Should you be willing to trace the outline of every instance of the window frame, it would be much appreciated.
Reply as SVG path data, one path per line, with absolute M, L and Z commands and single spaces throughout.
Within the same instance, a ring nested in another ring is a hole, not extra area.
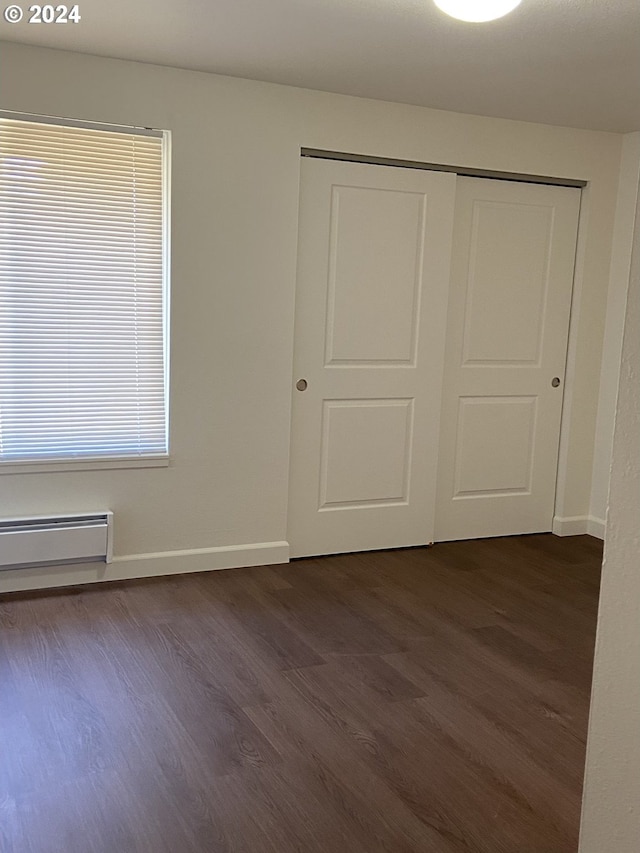
M 166 452 L 141 455 L 124 454 L 104 455 L 96 454 L 73 458 L 60 458 L 8 461 L 0 461 L 0 474 L 67 472 L 89 470 L 167 467 L 171 464 L 170 447 L 170 333 L 171 301 L 170 275 L 171 263 L 171 221 L 171 131 L 145 127 L 119 125 L 4 110 L 0 110 L 0 118 L 54 125 L 156 137 L 161 139 L 162 225 L 162 290 L 163 354 Z

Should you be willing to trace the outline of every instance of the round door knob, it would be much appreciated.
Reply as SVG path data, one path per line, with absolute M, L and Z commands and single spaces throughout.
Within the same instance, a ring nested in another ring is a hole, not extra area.
M 561 384 L 561 379 L 558 377 L 554 377 L 551 382 L 552 387 L 556 388 L 557 387 Z
M 307 389 L 308 385 L 307 381 L 304 379 L 299 379 L 296 383 L 296 387 L 298 391 L 304 391 Z

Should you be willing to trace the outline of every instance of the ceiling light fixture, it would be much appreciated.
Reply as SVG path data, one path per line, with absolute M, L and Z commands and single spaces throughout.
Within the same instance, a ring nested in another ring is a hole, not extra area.
M 483 22 L 497 19 L 509 13 L 519 5 L 522 0 L 434 0 L 437 7 L 450 16 L 468 22 Z

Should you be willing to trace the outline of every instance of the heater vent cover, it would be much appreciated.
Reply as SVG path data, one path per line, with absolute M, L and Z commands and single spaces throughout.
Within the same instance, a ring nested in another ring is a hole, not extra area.
M 101 512 L 0 519 L 0 569 L 26 568 L 45 564 L 52 565 L 99 561 L 111 562 L 113 514 L 110 510 Z

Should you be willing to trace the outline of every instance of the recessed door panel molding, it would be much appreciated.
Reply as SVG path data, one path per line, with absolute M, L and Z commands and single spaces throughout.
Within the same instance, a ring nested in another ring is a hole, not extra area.
M 473 203 L 469 254 L 462 361 L 463 365 L 510 365 L 519 364 L 540 365 L 547 294 L 552 271 L 550 265 L 555 206 L 535 204 L 491 201 L 477 198 Z
M 408 503 L 412 445 L 413 400 L 357 400 L 325 400 L 321 445 L 320 510 L 331 510 L 348 507 L 359 508 Z
M 360 186 L 333 186 L 331 202 L 326 357 L 326 365 L 415 364 L 418 327 L 418 312 L 424 249 L 425 193 Z
M 563 389 L 580 197 L 579 189 L 498 181 L 463 177 L 457 179 L 456 204 L 442 404 L 435 540 L 459 539 L 550 531 L 553 518 Z
M 537 396 L 487 396 L 483 397 L 460 397 L 459 402 L 455 455 L 455 479 L 454 500 L 487 496 L 530 495 L 532 484 Z
M 301 181 L 292 414 L 291 461 L 288 540 L 293 557 L 426 544 L 433 540 L 443 359 L 456 178 L 451 174 L 304 158 L 301 163 Z

